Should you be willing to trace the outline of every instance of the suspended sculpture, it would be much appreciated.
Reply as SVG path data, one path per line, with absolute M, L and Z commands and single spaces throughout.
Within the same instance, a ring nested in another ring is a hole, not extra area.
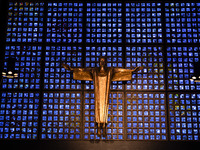
M 109 104 L 108 102 L 109 98 L 109 94 L 111 81 L 127 81 L 132 79 L 132 72 L 136 72 L 144 68 L 142 67 L 136 67 L 136 68 L 132 70 L 120 68 L 106 67 L 106 60 L 104 57 L 100 57 L 100 67 L 88 68 L 72 68 L 68 65 L 63 63 L 63 67 L 67 70 L 73 71 L 73 79 L 78 80 L 82 80 L 93 81 L 94 86 L 95 100 L 95 122 L 97 123 L 98 129 L 98 136 L 102 135 L 100 131 L 102 126 L 103 129 L 103 133 L 105 137 L 106 133 L 106 127 L 108 116 L 108 112 Z

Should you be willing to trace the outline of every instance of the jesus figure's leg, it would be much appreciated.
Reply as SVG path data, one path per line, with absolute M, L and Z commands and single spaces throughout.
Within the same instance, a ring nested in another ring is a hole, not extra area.
M 98 123 L 97 133 L 98 131 L 97 135 L 100 137 L 101 136 L 101 132 L 100 123 Z

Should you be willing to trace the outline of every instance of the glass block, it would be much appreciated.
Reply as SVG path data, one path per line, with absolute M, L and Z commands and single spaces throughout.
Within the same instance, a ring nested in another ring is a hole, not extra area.
M 165 105 L 166 107 L 165 100 L 165 94 L 156 92 L 157 93 L 131 92 L 127 92 L 126 95 L 126 99 L 127 105 L 126 103 L 127 123 L 127 139 L 130 140 L 167 140 L 167 123 L 166 112 Z
M 38 131 L 38 127 L 39 107 L 39 93 L 35 92 L 36 93 L 26 92 L 1 92 L 0 113 L 0 139 L 37 139 Z
M 168 96 L 168 103 L 169 115 L 169 125 L 170 139 L 173 140 L 184 140 L 188 141 L 191 140 L 195 140 L 199 141 L 199 135 L 200 119 L 199 115 L 200 103 L 200 94 L 196 93 L 190 93 L 184 92 L 186 93 L 170 93 Z
M 152 47 L 150 46 L 146 47 L 142 47 L 138 46 L 138 47 L 133 46 L 129 47 L 127 45 L 126 50 L 126 61 L 125 59 L 126 68 L 130 69 L 134 69 L 136 67 L 142 66 L 145 68 L 144 69 L 132 74 L 132 81 L 127 81 L 126 88 L 128 90 L 137 90 L 135 89 L 142 90 L 164 90 L 164 62 L 163 51 L 162 47 Z
M 123 98 L 124 96 L 122 92 L 111 92 L 109 95 L 109 103 L 108 118 L 108 122 L 106 126 L 107 130 L 106 131 L 107 134 L 106 137 L 103 137 L 103 131 L 101 128 L 101 137 L 98 137 L 97 134 L 97 125 L 95 122 L 95 106 L 94 93 L 90 92 L 85 92 L 84 95 L 85 100 L 84 103 L 84 112 L 83 110 L 84 116 L 84 125 L 83 130 L 84 140 L 100 140 L 98 139 L 107 140 L 123 140 L 124 138 L 124 121 L 123 123 L 124 118 L 124 114 L 123 110 L 124 106 Z
M 34 2 L 9 2 L 8 14 L 7 31 L 6 42 L 34 42 L 39 43 L 37 42 L 42 42 L 43 33 L 43 29 L 44 3 Z
M 45 59 L 44 81 L 44 88 L 47 89 L 81 89 L 81 81 L 79 80 L 73 80 L 73 73 L 70 71 L 65 70 L 63 66 L 62 67 L 62 63 L 67 64 L 73 68 L 81 68 L 82 66 L 82 47 L 76 46 L 46 46 Z
M 12 57 L 16 58 L 15 66 L 15 70 L 17 74 L 18 72 L 18 77 L 14 78 L 8 78 L 4 77 L 2 83 L 2 88 L 7 89 L 40 89 L 40 85 L 41 59 L 42 46 L 6 46 L 5 50 L 5 54 L 4 69 L 7 69 L 7 64 L 6 59 L 10 57 Z
M 192 76 L 194 72 L 194 62 L 199 62 L 199 54 L 200 48 L 198 47 L 167 47 L 167 70 L 168 76 L 167 74 L 168 82 L 168 89 L 171 90 L 200 90 L 200 83 L 195 83 L 194 81 L 190 81 L 190 79 Z
M 166 42 L 169 43 L 199 43 L 200 41 L 200 23 L 199 25 L 200 17 L 200 10 L 198 6 L 198 3 L 192 3 L 189 2 L 185 3 L 166 3 L 165 6 L 165 11 L 166 31 Z
M 83 21 L 83 3 L 75 2 L 77 3 L 64 3 L 66 2 L 60 3 L 48 3 L 47 22 L 47 35 L 46 42 L 51 43 L 82 43 Z
M 86 43 L 122 43 L 122 3 L 117 3 L 113 2 L 115 3 L 87 3 L 86 18 Z
M 102 57 L 102 56 L 107 58 L 106 63 L 107 67 L 122 68 L 123 68 L 123 59 L 122 61 L 123 56 L 122 51 L 122 47 L 109 47 L 111 46 L 104 47 L 100 47 L 90 46 L 92 47 L 87 46 L 86 49 L 86 57 L 85 66 L 89 68 L 98 67 L 99 67 L 99 58 Z M 114 81 L 113 83 L 112 81 L 110 88 L 114 90 L 123 90 L 123 87 L 122 82 L 118 81 Z M 89 81 L 85 81 L 85 89 L 94 89 L 93 82 Z
M 81 102 L 81 98 L 82 96 L 80 92 L 58 92 L 45 92 L 43 95 L 42 115 L 41 126 L 41 138 L 44 139 L 54 139 L 75 140 L 80 140 L 81 138 L 81 131 L 80 133 L 81 127 Z
M 129 43 L 162 43 L 162 27 L 161 8 L 161 3 L 126 3 L 126 29 L 126 42 Z

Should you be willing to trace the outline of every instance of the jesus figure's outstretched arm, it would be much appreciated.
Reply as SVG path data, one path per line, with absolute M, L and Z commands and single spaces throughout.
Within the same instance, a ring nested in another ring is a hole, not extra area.
M 112 81 L 127 81 L 132 79 L 132 72 L 136 72 L 143 69 L 143 66 L 139 67 L 137 67 L 132 70 L 128 69 L 118 68 L 114 68 L 114 72 L 113 76 Z
M 91 71 L 93 69 L 89 68 L 72 68 L 68 65 L 66 64 L 62 64 L 62 65 L 66 70 L 73 71 L 73 79 L 78 80 L 83 80 L 92 81 L 93 79 Z

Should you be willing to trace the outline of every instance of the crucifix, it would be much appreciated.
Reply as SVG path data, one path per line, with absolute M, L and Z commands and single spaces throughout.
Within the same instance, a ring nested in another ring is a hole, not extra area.
M 103 134 L 105 137 L 106 133 L 106 127 L 108 116 L 108 112 L 109 104 L 108 102 L 109 98 L 109 94 L 111 81 L 127 81 L 132 79 L 132 72 L 136 72 L 144 68 L 142 67 L 137 67 L 132 70 L 120 68 L 106 67 L 106 60 L 103 56 L 100 59 L 99 67 L 89 68 L 72 68 L 68 65 L 66 64 L 62 64 L 65 69 L 68 70 L 73 71 L 73 79 L 78 80 L 82 80 L 93 81 L 94 86 L 95 100 L 95 121 L 97 124 L 98 137 L 99 136 L 101 135 L 100 129 L 103 128 Z

